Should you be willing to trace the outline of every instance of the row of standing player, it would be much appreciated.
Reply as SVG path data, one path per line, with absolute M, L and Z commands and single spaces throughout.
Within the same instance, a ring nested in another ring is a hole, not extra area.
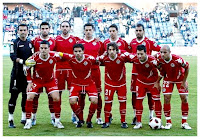
M 152 50 L 159 51 L 161 48 L 144 36 L 144 28 L 142 24 L 138 24 L 136 28 L 136 34 L 137 38 L 133 39 L 129 45 L 123 40 L 117 36 L 118 32 L 118 29 L 116 25 L 111 25 L 109 28 L 110 35 L 110 39 L 108 39 L 103 43 L 94 38 L 93 37 L 94 27 L 90 24 L 86 24 L 84 27 L 85 39 L 80 39 L 69 34 L 70 30 L 70 24 L 66 21 L 61 23 L 60 27 L 63 33 L 54 40 L 54 39 L 48 36 L 49 30 L 49 23 L 42 23 L 40 27 L 41 31 L 41 36 L 36 37 L 32 42 L 35 52 L 39 50 L 41 40 L 47 40 L 50 44 L 50 49 L 53 50 L 71 54 L 73 53 L 73 45 L 78 42 L 83 44 L 85 49 L 84 52 L 91 55 L 95 57 L 102 54 L 106 49 L 107 44 L 111 42 L 116 42 L 120 50 L 125 50 L 131 52 L 136 53 L 136 45 L 142 44 L 146 46 L 147 54 L 151 54 Z M 58 80 L 58 90 L 64 90 L 65 88 L 65 80 L 67 80 L 68 86 L 69 88 L 70 84 L 70 80 L 72 75 L 72 70 L 67 62 L 58 62 L 56 68 L 56 77 Z M 101 96 L 100 94 L 101 90 L 100 71 L 98 66 L 92 66 L 92 77 L 95 82 L 98 91 L 98 93 L 97 123 L 102 124 L 100 117 L 102 104 Z M 136 91 L 134 85 L 137 77 L 136 69 L 133 68 L 131 91 L 133 92 L 132 98 L 132 102 L 135 114 L 133 115 L 137 115 L 136 106 L 135 101 L 136 103 Z M 32 124 L 35 125 L 36 123 L 36 115 L 38 100 L 39 97 L 35 97 L 33 102 L 32 117 Z M 49 94 L 49 105 L 51 114 L 52 122 L 55 123 L 55 118 L 53 106 L 53 101 Z M 14 111 L 10 111 L 10 107 L 16 105 L 12 105 L 9 100 L 9 119 L 10 127 L 15 127 L 13 123 L 13 115 L 12 115 Z M 79 105 L 81 106 L 81 110 L 83 110 L 85 102 L 84 100 L 85 94 L 81 94 L 79 98 Z M 150 95 L 149 99 L 150 109 L 150 117 L 153 117 L 153 102 Z M 127 125 L 125 121 L 125 118 L 121 118 L 122 127 L 127 128 Z M 112 100 L 111 100 L 109 105 L 105 106 L 104 110 L 111 109 L 112 104 Z M 170 116 L 170 112 L 166 117 L 167 123 L 171 123 Z M 111 119 L 112 115 L 110 113 L 103 126 L 105 127 L 107 121 Z M 123 114 L 121 112 L 124 110 L 123 105 L 120 108 L 121 117 Z M 22 120 L 23 124 L 25 121 L 25 117 L 23 112 Z M 12 51 L 11 56 L 12 60 L 18 62 L 17 58 L 15 59 L 12 58 Z M 136 118 L 133 118 L 133 125 L 136 121 Z M 16 56 L 17 52 L 14 52 L 15 57 Z M 20 33 L 20 29 L 18 29 L 19 35 Z M 24 60 L 23 61 L 27 59 L 19 57 Z M 24 113 L 26 109 L 22 109 Z M 165 110 L 165 103 L 164 105 L 164 112 Z M 38 91 L 42 93 L 42 90 Z M 60 97 L 62 92 L 60 91 Z M 14 47 L 15 49 L 18 47 Z M 148 94 L 151 95 L 151 93 Z M 12 92 L 11 95 L 12 97 Z M 38 96 L 40 95 L 35 95 Z M 185 123 L 187 122 L 182 122 Z M 90 126 L 91 128 L 91 123 Z

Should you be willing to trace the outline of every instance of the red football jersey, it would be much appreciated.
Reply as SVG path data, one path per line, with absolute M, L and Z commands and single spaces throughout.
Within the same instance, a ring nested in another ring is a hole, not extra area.
M 124 50 L 131 53 L 131 49 L 129 47 L 127 42 L 121 38 L 118 38 L 118 40 L 114 42 L 118 43 L 117 44 L 120 50 Z M 109 40 L 111 39 L 106 39 L 103 44 L 100 50 L 100 54 L 102 55 L 106 50 L 107 52 L 107 44 L 114 41 Z
M 64 54 L 63 57 L 64 60 L 67 60 L 71 67 L 72 71 L 72 83 L 80 85 L 88 85 L 93 82 L 92 79 L 91 75 L 91 71 L 92 65 L 96 64 L 96 59 L 92 56 L 84 54 L 84 57 L 82 61 L 77 61 L 76 57 L 74 55 Z
M 114 60 L 110 59 L 110 57 L 109 56 L 105 56 L 103 55 L 97 58 L 97 60 L 99 60 L 104 66 L 105 64 L 105 84 L 113 86 L 120 86 L 126 84 L 126 75 L 125 62 L 131 62 L 131 61 L 134 57 L 134 55 L 118 54 L 117 54 L 115 59 Z
M 66 53 L 71 54 L 73 54 L 73 47 L 76 43 L 79 40 L 77 40 L 78 38 L 73 37 L 75 36 L 70 35 L 69 37 L 65 38 L 61 35 L 60 35 L 56 37 L 55 42 L 55 46 L 54 51 Z M 65 62 L 57 62 L 56 65 L 56 69 L 71 69 L 70 66 L 67 61 L 63 61 Z
M 34 67 L 33 71 L 33 75 L 31 78 L 31 72 L 30 68 L 28 69 L 27 76 L 27 80 L 28 82 L 32 80 L 32 79 L 36 82 L 42 83 L 46 83 L 51 81 L 55 78 L 54 75 L 54 69 L 55 63 L 61 59 L 61 58 L 54 53 L 52 52 L 50 52 L 47 59 L 43 59 L 41 58 L 40 53 L 36 53 L 31 56 L 30 58 L 35 60 L 36 61 L 36 65 Z
M 34 52 L 38 52 L 39 51 L 40 43 L 41 41 L 46 40 L 50 43 L 50 50 L 53 51 L 55 47 L 55 39 L 52 37 L 47 38 L 49 39 L 42 39 L 41 36 L 38 36 L 33 39 L 32 40 L 32 44 L 34 48 Z
M 145 84 L 152 84 L 157 81 L 158 77 L 158 73 L 157 68 L 158 60 L 157 62 L 156 58 L 150 55 L 148 55 L 147 58 L 148 59 L 144 62 L 140 62 L 138 58 L 137 57 L 136 55 L 134 59 L 133 60 L 133 66 L 135 66 L 135 68 L 138 74 L 137 76 L 137 80 Z
M 152 51 L 160 51 L 160 49 L 161 47 L 155 43 L 155 42 L 150 40 L 146 37 L 140 41 L 137 40 L 137 38 L 133 39 L 130 43 L 130 46 L 132 50 L 132 53 L 136 54 L 137 50 L 137 46 L 142 44 L 143 45 L 147 46 L 146 47 L 146 51 L 148 55 L 151 55 L 152 53 Z
M 174 54 L 171 54 L 170 60 L 168 61 L 163 60 L 161 57 L 160 53 L 159 52 L 156 56 L 156 57 L 161 65 L 161 75 L 164 76 L 164 80 L 167 81 L 175 82 L 179 82 L 183 80 L 185 74 L 185 70 L 189 68 L 189 63 L 187 62 L 182 58 L 181 57 Z
M 79 41 L 77 42 L 83 44 L 84 46 L 84 53 L 90 55 L 91 55 L 96 58 L 99 54 L 100 53 L 100 49 L 102 45 L 102 42 L 99 41 L 93 38 L 94 39 L 92 39 L 88 41 L 89 40 L 82 39 Z M 98 68 L 98 65 L 94 65 L 93 68 Z

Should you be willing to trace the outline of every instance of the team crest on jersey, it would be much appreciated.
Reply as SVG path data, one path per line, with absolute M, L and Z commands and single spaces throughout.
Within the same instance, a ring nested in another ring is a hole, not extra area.
M 69 41 L 71 43 L 74 41 L 70 38 Z
M 52 58 L 51 60 L 50 58 L 49 63 L 52 64 L 53 62 Z
M 163 92 L 167 91 L 165 90 L 167 89 L 163 88 Z
M 173 63 L 170 64 L 171 67 L 175 67 L 175 64 Z
M 83 64 L 86 66 L 88 63 L 86 60 Z
M 141 44 L 146 46 L 146 42 L 144 42 Z
M 106 95 L 105 100 L 108 100 L 108 97 Z
M 52 45 L 54 43 L 51 41 L 49 41 L 49 44 Z
M 148 68 L 149 66 L 148 62 L 146 65 L 145 63 L 145 67 Z
M 118 64 L 120 64 L 120 60 L 119 59 L 115 62 Z
M 120 46 L 122 45 L 121 42 L 118 42 L 117 45 Z
M 91 44 L 95 45 L 98 43 L 94 42 Z

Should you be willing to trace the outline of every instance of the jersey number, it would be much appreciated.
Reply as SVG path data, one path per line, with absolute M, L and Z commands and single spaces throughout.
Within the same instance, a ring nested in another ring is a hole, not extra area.
M 106 89 L 105 91 L 105 95 L 108 96 L 110 96 L 111 92 L 111 90 Z

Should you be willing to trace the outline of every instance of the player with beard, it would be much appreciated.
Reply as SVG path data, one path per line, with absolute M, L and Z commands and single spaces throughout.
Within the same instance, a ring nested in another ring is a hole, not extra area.
M 56 37 L 55 41 L 56 43 L 55 48 L 54 50 L 58 52 L 68 53 L 69 54 L 73 54 L 73 47 L 79 39 L 78 37 L 73 37 L 75 36 L 70 35 L 71 28 L 71 24 L 67 21 L 62 21 L 61 25 L 60 23 L 60 28 L 62 32 L 62 34 Z M 61 61 L 56 63 L 56 76 L 58 83 L 58 87 L 60 94 L 60 105 L 61 103 L 61 96 L 63 90 L 64 92 L 66 84 L 66 80 L 67 82 L 67 90 L 70 90 L 72 75 L 72 71 L 71 67 L 67 61 Z M 76 124 L 77 121 L 76 120 L 74 116 L 72 119 L 72 121 Z
M 26 92 L 27 82 L 26 77 L 24 73 L 24 63 L 26 59 L 32 55 L 32 48 L 31 39 L 30 41 L 27 37 L 28 33 L 28 26 L 25 24 L 20 24 L 17 29 L 19 36 L 18 38 L 14 40 L 10 47 L 10 57 L 13 62 L 13 66 L 11 74 L 10 83 L 10 89 L 9 91 L 11 95 L 8 104 L 8 109 L 9 113 L 8 118 L 9 124 L 9 128 L 14 128 L 16 127 L 14 123 L 14 113 L 16 105 L 16 102 L 20 92 L 22 92 L 22 97 L 21 104 L 22 112 L 21 123 L 24 124 L 25 124 L 26 120 L 26 116 L 25 105 L 27 96 Z
M 136 54 L 137 50 L 137 46 L 140 45 L 144 45 L 146 48 L 146 53 L 149 55 L 153 54 L 152 53 L 152 51 L 158 51 L 160 50 L 160 46 L 159 46 L 154 42 L 150 40 L 146 37 L 145 38 L 145 33 L 144 26 L 142 24 L 138 24 L 137 23 L 135 31 L 136 37 L 130 42 L 130 46 L 133 54 Z M 132 98 L 132 105 L 134 112 L 133 120 L 131 124 L 134 125 L 136 124 L 136 86 L 135 84 L 137 80 L 137 73 L 135 68 L 133 65 L 132 72 L 131 86 Z M 152 99 L 151 93 L 147 92 L 148 99 L 149 111 L 149 118 L 151 119 L 153 117 L 154 109 L 154 103 Z
M 48 41 L 50 45 L 50 49 L 51 51 L 55 49 L 55 40 L 54 38 L 49 36 L 50 28 L 50 27 L 49 23 L 45 22 L 42 22 L 40 25 L 40 35 L 35 37 L 32 41 L 33 46 L 34 48 L 34 52 L 38 52 L 40 47 L 40 42 L 42 42 L 44 40 Z M 43 88 L 42 88 L 38 90 L 39 92 L 37 95 L 36 93 L 35 97 L 33 101 L 32 118 L 32 125 L 36 125 L 36 114 L 38 106 L 39 93 L 41 92 L 43 92 Z M 52 95 L 48 95 L 49 104 L 49 108 L 51 117 L 51 123 L 54 124 L 55 120 L 55 115 L 53 107 L 53 100 L 51 96 Z

